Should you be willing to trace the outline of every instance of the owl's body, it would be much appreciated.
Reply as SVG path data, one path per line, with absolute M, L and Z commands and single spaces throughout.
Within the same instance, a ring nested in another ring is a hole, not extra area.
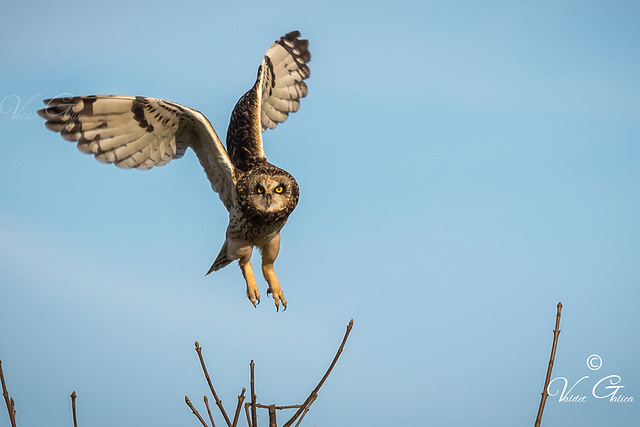
M 299 197 L 299 188 L 294 178 L 287 172 L 269 163 L 263 150 L 262 132 L 286 120 L 289 113 L 297 111 L 300 98 L 306 96 L 307 87 L 303 80 L 309 76 L 307 41 L 298 39 L 299 34 L 296 30 L 280 38 L 268 49 L 258 70 L 258 77 L 253 87 L 240 98 L 232 113 L 227 135 L 226 150 L 209 122 L 200 112 L 175 103 L 154 98 L 108 95 L 62 98 L 46 100 L 47 108 L 37 112 L 47 120 L 46 127 L 59 133 L 67 140 L 76 141 L 80 151 L 94 155 L 100 162 L 115 163 L 118 167 L 145 169 L 166 164 L 172 159 L 181 157 L 189 146 L 194 150 L 212 185 L 229 212 L 229 222 L 224 243 L 208 274 L 238 259 L 247 287 L 247 295 L 254 306 L 261 301 L 250 261 L 253 248 L 258 246 L 262 253 L 262 270 L 277 309 L 281 302 L 286 310 L 287 304 L 272 266 L 280 248 L 280 231 L 297 204 Z

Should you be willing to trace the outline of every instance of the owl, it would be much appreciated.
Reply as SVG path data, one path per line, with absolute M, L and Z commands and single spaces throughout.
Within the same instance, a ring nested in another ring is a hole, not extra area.
M 262 273 L 268 285 L 267 295 L 272 294 L 277 311 L 281 304 L 286 311 L 287 303 L 273 268 L 280 246 L 280 232 L 299 200 L 299 188 L 295 179 L 287 172 L 269 163 L 263 149 L 262 133 L 285 121 L 290 113 L 298 110 L 301 98 L 307 95 L 308 88 L 304 80 L 310 76 L 308 40 L 300 39 L 299 31 L 293 31 L 276 40 L 268 49 L 258 69 L 257 79 L 253 87 L 240 98 L 232 112 L 226 138 L 226 150 L 211 124 L 200 111 L 169 101 L 138 96 L 104 95 L 70 97 L 44 100 L 46 107 L 37 113 L 46 120 L 45 126 L 70 141 L 74 141 L 81 152 L 94 155 L 97 160 L 124 168 L 150 169 L 181 157 L 189 147 L 194 151 L 212 186 L 229 212 L 229 221 L 224 242 L 207 275 L 224 267 L 237 259 L 246 283 L 246 294 L 254 307 L 260 302 L 260 296 L 250 260 L 254 246 L 259 248 L 262 256 Z

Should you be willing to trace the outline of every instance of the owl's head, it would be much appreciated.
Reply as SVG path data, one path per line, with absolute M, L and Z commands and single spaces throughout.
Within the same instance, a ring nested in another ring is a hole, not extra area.
M 291 175 L 282 169 L 269 165 L 255 168 L 243 174 L 238 181 L 236 189 L 240 207 L 248 217 L 261 222 L 282 219 L 286 219 L 296 206 L 299 198 L 299 188 L 297 183 Z

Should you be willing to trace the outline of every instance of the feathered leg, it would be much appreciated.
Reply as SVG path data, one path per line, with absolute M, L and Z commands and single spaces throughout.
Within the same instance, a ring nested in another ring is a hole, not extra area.
M 247 296 L 250 300 L 254 307 L 260 303 L 260 296 L 251 264 L 250 255 L 245 257 L 240 258 L 239 263 L 241 269 L 246 282 L 247 288 Z
M 273 269 L 273 265 L 279 253 L 280 241 L 280 233 L 278 233 L 272 240 L 265 245 L 261 247 L 262 253 L 262 269 L 264 277 L 269 286 L 267 294 L 272 294 L 275 302 L 276 308 L 278 310 L 281 301 L 285 311 L 287 307 L 287 302 L 280 287 L 278 279 Z

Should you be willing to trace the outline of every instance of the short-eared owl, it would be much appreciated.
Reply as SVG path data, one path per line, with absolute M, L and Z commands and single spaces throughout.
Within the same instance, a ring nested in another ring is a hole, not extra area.
M 294 30 L 275 41 L 267 51 L 258 69 L 257 80 L 251 89 L 241 97 L 232 112 L 226 140 L 227 151 L 209 121 L 198 111 L 175 103 L 154 98 L 112 95 L 84 96 L 44 100 L 47 107 L 37 112 L 46 120 L 46 128 L 60 133 L 66 140 L 77 141 L 78 150 L 93 155 L 101 162 L 113 163 L 122 168 L 148 169 L 165 164 L 183 155 L 189 146 L 193 149 L 210 182 L 229 212 L 229 222 L 224 243 L 208 274 L 238 260 L 246 282 L 247 296 L 255 307 L 261 300 L 250 261 L 253 247 L 259 247 L 262 253 L 262 272 L 268 284 L 268 293 L 273 295 L 277 310 L 281 302 L 285 310 L 287 303 L 273 268 L 280 247 L 280 231 L 298 202 L 299 188 L 294 178 L 287 172 L 269 163 L 263 149 L 262 132 L 286 120 L 289 113 L 298 110 L 301 98 L 307 95 L 307 86 L 304 81 L 310 75 L 308 41 L 299 39 L 300 33 Z

